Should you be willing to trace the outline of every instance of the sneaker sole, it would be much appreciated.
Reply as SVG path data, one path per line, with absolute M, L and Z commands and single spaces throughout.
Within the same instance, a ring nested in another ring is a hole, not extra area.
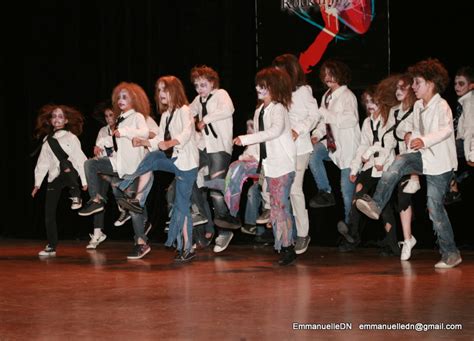
M 261 225 L 269 223 L 270 219 L 260 220 L 257 219 L 256 222 L 256 224 L 263 224 Z
M 54 257 L 56 256 L 56 252 L 51 252 L 53 253 L 43 254 L 38 254 L 39 257 Z
M 99 246 L 107 237 L 104 233 L 104 238 L 102 240 L 98 241 L 96 245 L 95 246 L 90 244 L 89 243 L 86 247 L 86 249 L 96 249 L 98 245 Z
M 312 208 L 323 208 L 335 206 L 335 203 L 322 204 L 312 203 L 310 201 L 309 206 Z
M 81 206 L 83 205 L 79 205 L 75 206 L 71 206 L 72 211 L 73 210 L 77 210 L 83 207 Z
M 147 251 L 145 251 L 142 255 L 138 256 L 127 256 L 127 259 L 132 260 L 137 260 L 142 258 L 151 251 L 151 248 L 148 248 Z
M 226 249 L 230 243 L 230 242 L 232 239 L 234 235 L 232 234 L 225 246 L 222 246 L 222 248 L 216 250 L 217 245 L 214 247 L 213 252 L 218 253 L 222 252 L 222 251 L 226 250 Z
M 98 213 L 104 210 L 104 207 L 99 207 L 101 208 L 98 208 L 92 211 L 88 212 L 78 212 L 78 215 L 83 216 L 88 216 L 92 215 L 96 213 Z
M 337 225 L 337 229 L 338 231 L 345 239 L 347 241 L 350 243 L 354 243 L 354 239 L 350 236 L 348 228 L 346 224 L 342 222 L 338 222 Z
M 191 257 L 189 257 L 186 259 L 181 258 L 173 260 L 177 263 L 184 263 L 192 261 L 196 256 L 195 252 L 193 252 Z
M 359 199 L 356 202 L 356 207 L 363 213 L 368 217 L 372 219 L 377 220 L 379 219 L 379 214 L 373 212 L 369 205 L 367 201 Z
M 239 229 L 242 231 L 240 232 L 250 235 L 254 235 L 255 237 L 256 233 L 256 230 L 252 232 L 252 231 L 247 230 L 243 228 Z
M 444 262 L 440 264 L 440 263 L 435 264 L 435 266 L 433 267 L 440 269 L 450 269 L 455 267 L 461 263 L 462 262 L 462 258 L 459 258 L 453 265 L 449 265 L 445 263 Z
M 308 236 L 308 241 L 306 245 L 306 247 L 305 247 L 300 250 L 297 250 L 295 247 L 295 253 L 298 255 L 302 254 L 306 252 L 309 246 L 310 240 L 311 242 L 311 238 L 312 237 Z
M 193 226 L 196 226 L 208 223 L 208 220 L 206 219 L 202 220 L 201 220 L 194 222 L 193 221 Z

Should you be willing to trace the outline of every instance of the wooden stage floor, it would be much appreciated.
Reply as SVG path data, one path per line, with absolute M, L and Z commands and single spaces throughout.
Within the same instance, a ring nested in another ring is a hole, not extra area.
M 191 264 L 179 265 L 173 263 L 174 253 L 160 245 L 152 245 L 152 251 L 143 260 L 127 261 L 125 257 L 132 247 L 130 242 L 105 241 L 96 251 L 85 251 L 86 242 L 61 241 L 56 258 L 40 259 L 35 255 L 44 247 L 44 241 L 0 240 L 0 340 L 256 340 L 343 339 L 360 340 L 407 339 L 450 340 L 474 340 L 474 251 L 462 252 L 463 262 L 459 267 L 448 270 L 435 270 L 433 266 L 440 258 L 436 251 L 415 249 L 412 261 L 402 262 L 398 259 L 379 256 L 377 249 L 362 249 L 350 254 L 339 254 L 335 248 L 311 247 L 293 266 L 283 267 L 274 264 L 278 256 L 269 247 L 231 245 L 221 255 L 202 249 Z M 420 332 L 400 328 L 412 328 L 408 323 L 422 323 L 417 328 L 434 329 Z M 360 324 L 375 324 L 367 327 L 384 329 L 362 330 Z M 462 324 L 462 330 L 446 330 L 460 327 L 455 324 Z

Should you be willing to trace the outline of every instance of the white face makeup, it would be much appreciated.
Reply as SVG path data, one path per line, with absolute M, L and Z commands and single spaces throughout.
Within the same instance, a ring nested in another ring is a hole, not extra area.
M 455 76 L 454 85 L 454 89 L 458 97 L 461 97 L 470 91 L 474 86 L 470 84 L 465 76 Z
M 378 114 L 379 108 L 377 104 L 376 104 L 371 96 L 367 95 L 366 98 L 366 107 L 369 114 L 373 116 L 373 115 Z
M 256 87 L 257 96 L 259 100 L 263 100 L 267 97 L 269 96 L 269 92 L 268 88 L 262 87 L 258 85 Z
M 325 69 L 324 79 L 324 83 L 325 83 L 327 87 L 333 91 L 339 87 L 339 85 L 335 80 L 334 76 L 331 74 L 329 70 Z
M 214 84 L 205 78 L 201 77 L 198 77 L 194 82 L 196 92 L 198 93 L 200 97 L 205 98 L 209 95 L 214 88 Z
M 112 126 L 114 125 L 116 121 L 116 117 L 113 111 L 109 109 L 106 109 L 104 113 L 104 117 L 106 121 L 107 125 Z
M 119 96 L 117 104 L 121 111 L 125 112 L 131 109 L 132 109 L 132 103 L 130 95 L 128 91 L 124 89 L 119 92 Z
M 52 112 L 51 117 L 51 126 L 52 124 L 54 130 L 56 130 L 64 128 L 68 121 L 65 116 L 64 112 L 59 108 L 57 108 Z
M 426 100 L 427 99 L 432 95 L 433 83 L 427 82 L 424 78 L 420 77 L 414 77 L 414 81 L 412 87 L 414 91 L 417 98 L 420 99 Z
M 170 94 L 165 85 L 163 82 L 159 82 L 158 86 L 159 94 L 159 99 L 161 103 L 162 104 L 166 105 L 170 105 Z
M 397 83 L 395 95 L 397 99 L 399 102 L 403 102 L 406 98 L 408 94 L 409 90 L 409 85 L 405 85 L 403 81 L 401 80 Z

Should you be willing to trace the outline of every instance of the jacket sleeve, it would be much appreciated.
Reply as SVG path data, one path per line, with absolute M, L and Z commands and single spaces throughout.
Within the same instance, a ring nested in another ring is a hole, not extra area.
M 87 185 L 87 181 L 85 175 L 84 164 L 87 159 L 86 155 L 84 153 L 81 148 L 81 143 L 77 136 L 71 133 L 71 143 L 72 155 L 69 156 L 69 159 L 72 163 L 74 167 L 77 171 L 81 179 L 81 182 L 83 186 Z
M 135 137 L 143 138 L 144 139 L 148 139 L 149 133 L 149 129 L 145 119 L 143 115 L 139 113 L 136 113 L 135 120 L 135 125 L 133 126 L 127 126 L 119 127 L 118 130 L 120 134 L 121 138 L 122 137 L 128 138 L 130 140 L 131 140 Z
M 183 146 L 184 145 L 192 138 L 195 127 L 194 124 L 194 119 L 191 112 L 187 106 L 183 106 L 179 111 L 179 117 L 182 123 L 183 130 L 176 136 L 174 138 L 179 141 L 180 144 L 176 147 L 180 148 L 179 145 Z
M 301 100 L 304 104 L 305 112 L 306 115 L 296 122 L 292 123 L 292 128 L 300 135 L 308 133 L 313 130 L 316 125 L 320 119 L 321 115 L 319 111 L 316 99 L 312 95 L 311 91 L 305 88 L 301 93 Z
M 271 125 L 264 130 L 253 134 L 243 135 L 239 136 L 243 146 L 269 141 L 278 137 L 283 134 L 285 127 L 285 119 L 287 115 L 287 112 L 282 105 L 276 105 L 270 113 L 271 117 L 270 121 Z
M 34 172 L 35 183 L 34 185 L 38 187 L 40 187 L 45 177 L 48 172 L 49 166 L 49 162 L 50 158 L 48 157 L 47 146 L 47 141 L 46 143 L 44 139 L 43 142 L 42 146 L 37 162 Z
M 453 132 L 452 114 L 451 110 L 446 102 L 441 102 L 439 110 L 436 112 L 436 116 L 432 118 L 438 120 L 438 127 L 440 128 L 421 137 L 424 143 L 424 148 L 426 149 L 443 141 L 447 139 Z

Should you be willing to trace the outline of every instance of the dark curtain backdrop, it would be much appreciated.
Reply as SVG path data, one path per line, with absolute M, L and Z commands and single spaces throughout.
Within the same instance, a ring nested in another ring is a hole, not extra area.
M 260 67 L 266 66 L 276 54 L 286 52 L 298 53 L 296 39 L 286 36 L 284 26 L 274 14 L 264 11 L 272 1 L 280 4 L 279 0 L 257 1 L 259 19 L 255 21 L 255 0 L 145 1 L 74 1 L 46 0 L 34 2 L 16 1 L 13 10 L 3 12 L 0 60 L 3 72 L 0 82 L 0 109 L 2 114 L 1 155 L 5 193 L 2 208 L 1 235 L 7 237 L 45 238 L 43 217 L 45 184 L 36 198 L 31 200 L 35 159 L 28 156 L 39 143 L 31 138 L 38 109 L 48 102 L 62 103 L 78 107 L 86 117 L 84 132 L 80 138 L 85 152 L 90 155 L 100 123 L 91 117 L 94 106 L 109 97 L 114 86 L 121 81 L 131 81 L 140 84 L 152 100 L 156 78 L 169 73 L 177 76 L 184 82 L 189 100 L 194 99 L 195 93 L 189 80 L 189 71 L 194 65 L 207 64 L 220 72 L 222 87 L 228 90 L 235 104 L 234 135 L 245 130 L 245 120 L 253 115 L 255 104 L 254 81 L 257 57 Z M 352 43 L 358 49 L 352 51 L 355 90 L 358 95 L 365 85 L 386 75 L 385 69 L 400 72 L 422 58 L 437 57 L 446 65 L 452 77 L 458 66 L 472 64 L 473 54 L 467 49 L 472 39 L 472 5 L 470 1 L 457 2 L 455 6 L 427 1 L 375 0 L 382 23 L 376 24 L 377 31 L 354 39 Z M 337 235 L 334 226 L 342 211 L 340 202 L 337 208 L 324 210 L 311 210 L 311 231 L 315 243 L 334 245 Z M 93 227 L 90 218 L 79 217 L 69 209 L 70 202 L 65 194 L 58 210 L 58 222 L 61 238 L 84 238 Z M 455 226 L 456 238 L 460 244 L 473 243 L 473 232 L 466 226 L 467 213 L 473 206 L 472 181 L 468 181 L 463 192 L 466 200 L 448 209 Z M 417 216 L 414 227 L 415 235 L 423 235 L 427 246 L 433 246 L 433 234 L 426 214 L 422 192 L 417 199 Z M 130 238 L 130 226 L 108 232 L 113 237 Z M 308 170 L 304 189 L 308 198 L 316 192 Z M 322 90 L 315 73 L 308 76 L 317 98 Z M 259 57 L 255 47 L 256 26 L 259 22 L 261 35 Z M 452 105 L 456 101 L 451 85 L 444 95 Z M 329 165 L 330 178 L 337 185 L 338 170 Z M 333 43 L 327 49 L 334 57 L 342 47 Z M 158 212 L 164 211 L 162 198 L 153 200 Z M 162 184 L 155 184 L 158 198 L 164 189 Z M 112 207 L 107 227 L 111 225 L 116 209 Z M 374 52 L 381 67 L 372 67 Z M 315 36 L 313 31 L 310 36 L 300 39 L 310 41 Z M 370 60 L 369 64 L 359 65 L 358 60 Z M 376 52 L 370 48 L 378 44 Z

